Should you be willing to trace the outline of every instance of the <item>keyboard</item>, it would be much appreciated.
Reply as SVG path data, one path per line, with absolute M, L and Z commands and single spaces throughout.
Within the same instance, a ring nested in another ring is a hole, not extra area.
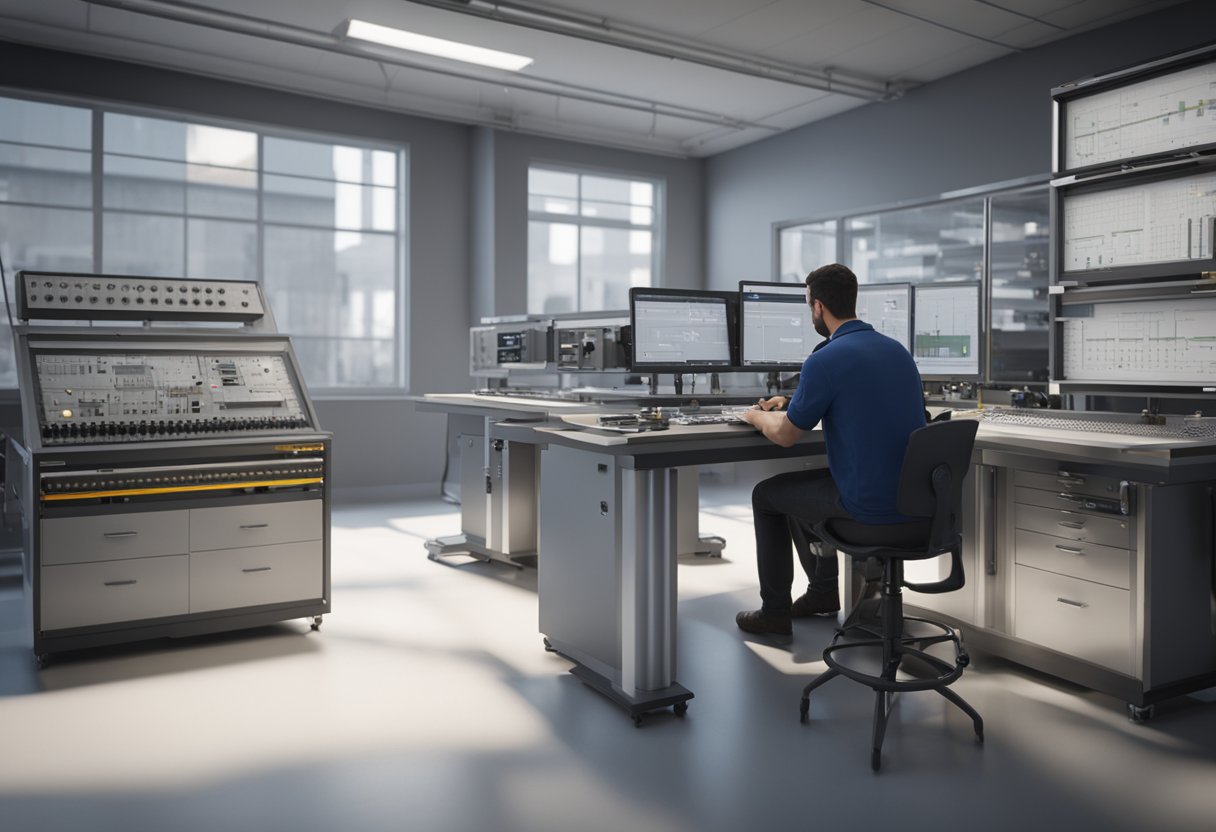
M 680 425 L 685 425 L 748 424 L 740 414 L 745 408 L 738 410 L 725 410 L 715 413 L 678 413 L 670 415 L 668 419 L 671 424 Z

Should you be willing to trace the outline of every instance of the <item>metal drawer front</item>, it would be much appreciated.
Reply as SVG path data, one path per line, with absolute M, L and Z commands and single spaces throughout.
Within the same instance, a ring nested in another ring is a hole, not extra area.
M 1015 559 L 1017 563 L 1048 571 L 1125 589 L 1131 589 L 1131 554 L 1128 550 L 1087 542 L 1061 538 L 1018 529 L 1015 535 Z
M 188 553 L 188 511 L 177 510 L 95 516 L 45 519 L 41 521 L 41 564 L 46 565 L 82 563 Z
M 322 595 L 323 547 L 319 540 L 246 548 L 198 552 L 190 554 L 189 612 L 198 612 L 278 603 L 319 599 Z
M 190 552 L 269 545 L 289 542 L 319 540 L 322 536 L 322 508 L 321 499 L 289 502 L 199 509 L 190 511 Z
M 184 555 L 107 561 L 93 563 L 45 566 L 41 570 L 41 627 L 43 631 L 185 614 L 188 610 L 189 581 L 188 556 Z
M 1017 470 L 1014 473 L 1013 484 L 1017 487 L 1026 487 L 1049 491 L 1062 492 L 1112 499 L 1118 499 L 1120 491 L 1120 480 L 1070 472 L 1045 473 Z
M 1084 496 L 1061 491 L 1046 491 L 1021 487 L 1014 489 L 1015 503 L 1119 517 L 1127 516 L 1120 512 L 1118 498 Z
M 1018 565 L 1015 574 L 1015 636 L 1130 675 L 1132 671 L 1131 595 L 1128 591 Z
M 1091 542 L 1124 549 L 1132 547 L 1131 523 L 1129 519 L 1025 505 L 1015 505 L 1015 528 L 1076 540 Z

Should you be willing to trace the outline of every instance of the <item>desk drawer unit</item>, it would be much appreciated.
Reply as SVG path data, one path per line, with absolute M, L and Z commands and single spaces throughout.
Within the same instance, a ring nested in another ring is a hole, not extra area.
M 177 555 L 63 565 L 43 566 L 41 570 L 41 627 L 44 631 L 185 614 L 188 610 L 189 582 L 188 555 Z
M 1014 474 L 1013 485 L 1019 488 L 1023 487 L 1055 492 L 1061 491 L 1076 494 L 1110 499 L 1119 497 L 1121 480 L 1062 471 L 1055 473 L 1043 473 L 1031 471 L 1017 470 Z
M 1133 673 L 1131 623 L 1134 619 L 1129 591 L 1067 576 L 1047 572 L 1025 565 L 1016 565 L 1015 570 L 1015 636 L 1129 675 Z
M 1020 529 L 1015 532 L 1015 559 L 1016 563 L 1051 572 L 1123 589 L 1131 589 L 1132 556 L 1129 550 L 1081 541 L 1060 538 Z
M 1123 517 L 1093 514 L 1076 511 L 1021 504 L 1017 504 L 1014 511 L 1016 528 L 1073 540 L 1089 542 L 1120 548 L 1132 548 L 1131 520 Z
M 99 516 L 45 519 L 41 521 L 41 564 L 48 565 L 95 562 L 187 553 L 189 525 L 185 509 Z
M 301 501 L 199 509 L 190 511 L 190 551 L 229 549 L 304 541 L 321 540 L 323 532 L 322 505 L 320 500 Z
M 323 596 L 323 561 L 322 542 L 318 540 L 253 547 L 195 552 L 190 555 L 189 612 L 199 612 L 316 599 Z

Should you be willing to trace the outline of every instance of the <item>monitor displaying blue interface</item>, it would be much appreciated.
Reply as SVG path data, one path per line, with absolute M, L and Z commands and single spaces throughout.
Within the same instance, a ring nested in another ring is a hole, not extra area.
M 912 351 L 912 284 L 902 283 L 894 284 L 871 284 L 858 286 L 856 313 L 858 318 L 873 326 L 875 330 L 899 342 L 910 352 Z
M 811 309 L 806 301 L 806 289 L 804 284 L 778 283 L 740 282 L 741 328 L 741 364 L 746 367 L 771 370 L 798 369 L 817 343 L 823 339 L 813 329 Z
M 913 355 L 922 377 L 973 378 L 980 376 L 980 287 L 978 283 L 916 285 L 914 297 Z
M 630 312 L 632 332 L 632 366 L 636 369 L 682 369 L 728 367 L 732 365 L 731 340 L 730 336 L 731 320 L 729 304 L 725 293 L 705 292 L 686 290 L 634 288 L 630 290 Z

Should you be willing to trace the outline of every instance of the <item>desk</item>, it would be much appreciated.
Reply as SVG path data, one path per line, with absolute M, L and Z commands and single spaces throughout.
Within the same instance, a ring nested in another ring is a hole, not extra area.
M 552 649 L 575 662 L 574 675 L 627 709 L 638 723 L 645 712 L 670 705 L 680 714 L 694 694 L 675 681 L 677 570 L 675 468 L 688 465 L 789 458 L 824 454 L 821 433 L 810 432 L 791 450 L 774 445 L 749 426 L 722 425 L 674 426 L 666 431 L 624 435 L 567 427 L 497 424 L 492 436 L 541 446 L 540 548 L 545 562 L 538 575 L 540 629 Z

